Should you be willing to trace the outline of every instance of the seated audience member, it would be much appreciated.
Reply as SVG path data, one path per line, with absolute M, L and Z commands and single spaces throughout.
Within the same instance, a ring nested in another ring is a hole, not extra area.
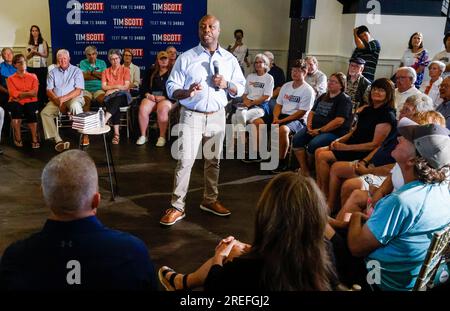
M 313 158 L 316 150 L 321 147 L 327 146 L 336 139 L 344 135 L 349 131 L 351 124 L 352 103 L 350 97 L 345 94 L 346 82 L 346 76 L 342 73 L 338 72 L 331 75 L 328 82 L 328 92 L 319 97 L 308 115 L 306 127 L 299 131 L 293 138 L 293 146 L 295 154 L 300 166 L 299 172 L 306 176 L 310 175 L 308 160 Z
M 417 77 L 415 83 L 415 87 L 419 89 L 422 83 L 424 75 L 424 71 L 427 66 L 429 62 L 429 58 L 427 50 L 423 46 L 423 34 L 416 31 L 410 38 L 408 44 L 408 49 L 404 53 L 401 62 L 400 67 L 412 67 L 416 71 Z
M 37 135 L 37 116 L 36 112 L 38 109 L 38 87 L 39 83 L 36 75 L 26 72 L 26 60 L 23 54 L 16 54 L 13 59 L 13 64 L 18 71 L 7 79 L 7 84 L 10 96 L 9 101 L 9 110 L 11 114 L 14 138 L 14 143 L 16 147 L 22 147 L 23 145 L 21 135 L 21 126 L 22 118 L 25 117 L 31 132 L 32 138 L 32 148 L 35 149 L 40 147 Z
M 305 60 L 308 66 L 308 74 L 306 78 L 306 82 L 310 85 L 312 86 L 316 93 L 316 98 L 319 98 L 323 93 L 324 95 L 327 91 L 327 77 L 323 72 L 319 70 L 319 64 L 317 59 L 313 56 L 306 56 Z
M 383 197 L 391 193 L 396 191 L 402 187 L 404 183 L 400 168 L 396 163 L 382 166 L 369 168 L 366 169 L 359 165 L 355 169 L 356 173 L 361 176 L 347 180 L 343 185 L 341 197 L 343 203 L 341 209 L 334 220 L 330 218 L 328 223 L 339 228 L 346 228 L 348 225 L 347 215 L 356 212 L 364 212 L 369 218 L 373 210 L 373 206 Z M 433 111 L 426 111 L 424 112 L 418 112 L 411 116 L 402 117 L 398 123 L 398 127 L 413 125 L 438 124 L 436 125 L 445 126 L 445 120 L 439 112 Z M 346 199 L 342 199 L 344 195 L 344 189 L 350 181 L 353 188 L 348 187 L 347 192 Z M 395 158 L 392 162 L 395 163 Z M 396 134 L 396 141 L 398 136 Z
M 134 64 L 132 63 L 133 57 L 132 50 L 128 48 L 126 48 L 123 52 L 123 66 L 129 68 L 130 72 L 130 92 L 132 96 L 138 96 L 139 94 L 139 88 L 141 83 L 140 72 L 140 68 Z
M 141 89 L 142 99 L 139 109 L 139 124 L 141 136 L 137 140 L 136 145 L 144 145 L 148 140 L 146 133 L 149 121 L 150 114 L 156 111 L 157 115 L 157 120 L 160 134 L 156 144 L 157 147 L 163 147 L 166 143 L 166 132 L 168 128 L 169 120 L 169 113 L 174 105 L 169 99 L 167 93 L 165 85 L 170 73 L 170 69 L 168 55 L 165 51 L 160 51 L 157 56 L 156 63 L 153 70 L 148 73 L 144 79 Z
M 394 102 L 394 86 L 392 82 L 385 78 L 381 78 L 374 81 L 371 87 L 369 99 L 369 105 L 364 106 L 357 114 L 357 125 L 351 132 L 333 142 L 325 149 L 316 151 L 317 182 L 322 191 L 327 194 L 330 211 L 335 209 L 336 202 L 340 192 L 340 188 L 342 181 L 342 177 L 346 178 L 353 177 L 354 173 L 355 161 L 362 160 L 374 150 L 381 146 L 384 140 L 390 135 L 395 132 L 396 124 L 395 112 L 393 108 Z
M 429 71 L 430 81 L 424 81 L 421 86 L 420 91 L 431 98 L 434 106 L 435 107 L 439 106 L 443 101 L 440 97 L 439 91 L 439 87 L 443 80 L 442 75 L 445 69 L 445 64 L 439 61 L 432 61 L 428 67 Z
M 352 101 L 353 107 L 352 111 L 355 112 L 361 106 L 368 102 L 369 89 L 368 89 L 371 83 L 368 79 L 363 76 L 362 73 L 364 69 L 365 61 L 361 58 L 352 58 L 349 62 L 348 74 L 347 79 L 347 83 L 346 94 L 349 95 Z
M 450 75 L 450 32 L 447 32 L 443 38 L 443 42 L 445 49 L 434 56 L 432 60 L 435 61 L 439 61 L 445 64 L 446 67 L 443 73 L 442 78 L 445 78 Z
M 102 72 L 107 68 L 106 62 L 102 60 L 97 58 L 98 54 L 96 46 L 87 46 L 84 51 L 86 59 L 81 60 L 79 67 L 82 71 L 85 82 L 84 99 L 85 100 L 84 111 L 90 111 L 91 103 L 94 99 L 102 107 L 105 93 L 102 89 L 102 84 L 101 80 L 102 76 Z
M 368 28 L 364 25 L 354 28 L 354 40 L 356 47 L 351 57 L 352 58 L 363 58 L 366 62 L 364 69 L 363 74 L 370 82 L 374 81 L 376 69 L 381 48 L 379 41 L 374 39 L 371 35 Z
M 397 138 L 398 136 L 397 128 L 394 128 L 379 148 L 375 149 L 369 154 L 357 162 L 353 162 L 352 165 L 337 165 L 332 167 L 331 177 L 340 179 L 338 184 L 343 184 L 340 191 L 341 197 L 341 208 L 344 204 L 355 189 L 368 190 L 371 186 L 379 187 L 390 173 L 394 165 L 395 161 L 391 156 L 391 154 L 398 142 Z M 415 114 L 433 110 L 433 106 L 427 97 L 414 95 L 408 98 L 403 106 L 399 119 L 406 118 L 412 119 Z M 335 190 L 339 191 L 338 187 L 330 186 L 330 192 Z M 336 196 L 338 194 L 330 194 L 331 197 Z M 330 184 L 332 183 L 330 178 Z
M 294 134 L 306 127 L 306 122 L 309 112 L 314 105 L 315 93 L 311 86 L 304 80 L 307 73 L 307 64 L 302 58 L 296 61 L 291 69 L 291 77 L 293 81 L 287 83 L 283 85 L 280 91 L 274 111 L 272 124 L 279 124 L 279 163 L 278 167 L 273 173 L 281 172 L 287 170 L 286 158 L 289 147 L 289 135 Z
M 227 50 L 233 54 L 237 59 L 243 73 L 244 74 L 245 74 L 244 65 L 245 63 L 246 67 L 250 67 L 250 62 L 248 61 L 248 57 L 249 53 L 248 48 L 243 42 L 243 31 L 244 30 L 238 29 L 233 32 L 235 33 L 234 34 L 235 42 L 231 44 L 227 47 Z
M 243 131 L 247 123 L 253 123 L 257 126 L 265 122 L 261 119 L 264 117 L 270 115 L 270 111 L 268 102 L 271 98 L 274 84 L 274 80 L 272 76 L 268 74 L 270 63 L 268 58 L 263 54 L 256 54 L 254 61 L 254 65 L 255 73 L 249 74 L 246 79 L 246 86 L 245 91 L 242 97 L 243 101 L 237 109 L 235 114 L 232 117 L 232 122 L 240 135 L 242 140 L 244 135 Z M 255 159 L 246 158 L 242 161 L 246 162 L 262 161 L 259 156 Z M 254 146 L 248 146 L 256 152 L 258 139 L 254 139 Z M 253 136 L 258 138 L 258 131 L 252 128 L 253 132 L 257 133 Z
M 396 72 L 396 84 L 397 88 L 395 90 L 395 106 L 396 112 L 398 117 L 404 103 L 408 97 L 415 95 L 423 95 L 414 85 L 417 77 L 416 72 L 413 68 L 409 67 L 399 67 Z
M 9 100 L 9 95 L 6 82 L 7 78 L 16 72 L 16 68 L 13 66 L 12 62 L 14 54 L 11 48 L 3 48 L 1 52 L 2 57 L 4 61 L 0 65 L 0 108 L 7 112 L 7 104 Z M 5 134 L 9 134 L 10 123 L 9 122 L 9 118 L 5 118 L 3 121 L 5 122 L 4 130 Z
M 395 192 L 378 201 L 370 218 L 359 212 L 353 213 L 350 220 L 347 238 L 348 248 L 353 256 L 363 257 L 366 263 L 372 260 L 376 260 L 382 273 L 378 274 L 381 282 L 376 286 L 384 290 L 412 290 L 428 250 L 433 233 L 442 229 L 450 223 L 450 194 L 448 189 L 449 185 L 450 155 L 450 131 L 438 125 L 429 124 L 399 127 L 399 143 L 391 154 L 399 165 L 404 184 Z M 348 269 L 361 271 L 360 281 L 366 280 L 367 272 L 363 267 L 359 269 L 345 250 L 344 243 L 336 233 L 331 239 L 335 250 L 341 250 L 335 252 L 337 264 L 342 263 L 352 263 Z
M 120 126 L 120 107 L 125 107 L 132 101 L 129 91 L 130 79 L 130 70 L 126 67 L 121 65 L 121 55 L 119 50 L 115 49 L 110 49 L 108 52 L 108 58 L 112 66 L 102 72 L 102 89 L 106 92 L 105 95 L 104 102 L 106 107 L 105 122 L 111 119 L 114 130 L 114 135 L 112 140 L 112 144 L 118 145 L 120 141 L 119 124 Z
M 443 100 L 443 101 L 436 109 L 436 111 L 441 113 L 446 120 L 446 125 L 447 129 L 450 129 L 450 77 L 446 77 L 441 84 L 439 88 L 440 96 Z
M 320 291 L 331 290 L 334 286 L 335 276 L 324 235 L 327 216 L 326 206 L 322 195 L 312 179 L 304 177 L 294 173 L 287 172 L 274 177 L 265 188 L 258 202 L 255 220 L 255 237 L 251 246 L 240 242 L 231 236 L 220 241 L 215 251 L 215 255 L 207 261 L 193 273 L 182 275 L 165 266 L 160 269 L 158 275 L 163 286 L 169 291 L 194 288 L 203 286 L 206 291 L 250 290 L 255 291 Z
M 274 63 L 274 57 L 273 53 L 269 51 L 265 51 L 263 54 L 267 56 L 270 62 L 270 69 L 268 73 L 274 78 L 274 87 L 272 97 L 269 102 L 270 109 L 272 114 L 275 106 L 277 98 L 282 87 L 286 80 L 285 77 L 283 70 Z
M 84 81 L 82 71 L 77 67 L 70 64 L 70 54 L 66 49 L 60 49 L 57 54 L 58 66 L 49 72 L 47 83 L 47 95 L 50 100 L 42 111 L 41 115 L 45 137 L 45 139 L 54 139 L 55 143 L 55 151 L 61 152 L 70 148 L 70 142 L 64 142 L 60 136 L 55 123 L 55 119 L 59 112 L 69 112 L 74 115 L 78 114 L 83 112 L 84 99 L 83 97 Z
M 172 68 L 175 63 L 175 62 L 177 58 L 177 51 L 175 47 L 173 46 L 168 46 L 166 49 L 166 53 L 168 54 L 169 64 L 170 69 Z
M 0 65 L 0 107 L 5 108 L 7 103 L 8 103 L 9 97 L 6 81 L 7 78 L 16 72 L 16 68 L 14 67 L 12 62 L 14 56 L 13 52 L 11 48 L 3 48 L 1 52 L 2 57 L 4 61 Z
M 48 43 L 44 40 L 39 27 L 37 25 L 33 25 L 30 27 L 27 51 L 26 56 L 27 64 L 27 68 L 28 72 L 37 76 L 39 83 L 38 97 L 40 109 L 39 110 L 43 109 L 45 104 L 48 100 L 46 93 L 46 82 L 48 74 L 47 65 L 47 60 L 49 53 Z
M 41 178 L 43 197 L 46 205 L 50 210 L 50 214 L 42 230 L 23 240 L 15 242 L 5 250 L 0 263 L 0 289 L 8 290 L 156 290 L 156 283 L 154 267 L 150 259 L 147 247 L 141 240 L 129 234 L 105 227 L 96 216 L 100 201 L 97 170 L 93 161 L 85 152 L 78 150 L 71 150 L 55 157 L 44 167 Z

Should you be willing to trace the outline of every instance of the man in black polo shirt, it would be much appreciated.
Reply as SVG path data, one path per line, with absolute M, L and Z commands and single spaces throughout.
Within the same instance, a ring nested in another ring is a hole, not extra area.
M 156 281 L 154 267 L 145 244 L 137 238 L 129 234 L 107 228 L 96 218 L 97 208 L 100 202 L 100 195 L 98 191 L 98 176 L 94 161 L 85 153 L 78 150 L 70 150 L 55 157 L 45 166 L 41 179 L 43 196 L 46 204 L 50 209 L 50 215 L 42 230 L 26 239 L 14 243 L 8 247 L 1 258 L 0 267 L 0 289 L 15 290 L 84 290 L 156 290 Z

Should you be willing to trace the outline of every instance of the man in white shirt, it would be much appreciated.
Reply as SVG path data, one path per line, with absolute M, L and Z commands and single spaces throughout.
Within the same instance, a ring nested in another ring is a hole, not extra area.
M 217 200 L 218 194 L 219 163 L 225 132 L 225 112 L 224 108 L 228 102 L 227 95 L 233 97 L 240 96 L 244 93 L 245 80 L 236 58 L 230 53 L 219 46 L 220 22 L 215 16 L 207 15 L 199 21 L 199 30 L 200 44 L 180 55 L 177 59 L 166 84 L 167 93 L 169 97 L 179 101 L 181 106 L 180 115 L 179 130 L 182 134 L 172 147 L 172 155 L 178 158 L 171 202 L 171 206 L 160 220 L 160 224 L 169 226 L 174 224 L 185 217 L 185 199 L 188 190 L 191 170 L 196 158 L 200 146 L 203 146 L 201 156 L 205 158 L 204 173 L 205 184 L 204 199 L 199 208 L 219 216 L 227 216 L 232 213 Z
M 439 61 L 443 62 L 446 66 L 446 68 L 442 76 L 444 78 L 448 76 L 450 76 L 450 32 L 447 32 L 443 40 L 444 45 L 445 49 L 434 56 L 432 60 L 435 61 Z
M 319 65 L 317 59 L 313 56 L 306 56 L 305 60 L 308 66 L 308 73 L 305 80 L 311 86 L 312 86 L 316 93 L 316 97 L 318 98 L 319 97 L 323 94 L 327 92 L 327 76 L 322 72 L 318 69 Z
M 395 106 L 397 117 L 398 118 L 401 110 L 407 98 L 414 95 L 429 97 L 424 94 L 416 88 L 414 84 L 416 80 L 417 76 L 416 71 L 411 67 L 400 67 L 396 72 L 396 81 L 397 87 L 395 90 Z

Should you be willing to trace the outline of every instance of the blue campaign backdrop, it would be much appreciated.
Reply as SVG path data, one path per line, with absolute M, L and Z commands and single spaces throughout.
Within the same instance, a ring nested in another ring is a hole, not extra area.
M 86 46 L 93 45 L 97 47 L 99 54 L 98 58 L 106 60 L 107 51 L 112 48 L 122 49 L 130 48 L 134 56 L 133 62 L 144 70 L 154 63 L 156 54 L 172 44 L 180 52 L 186 51 L 198 44 L 198 22 L 202 16 L 206 14 L 207 6 L 207 0 L 172 0 L 171 2 L 150 0 L 49 0 L 52 42 L 52 50 L 55 51 L 60 48 L 65 48 L 71 53 L 71 64 L 78 64 L 84 57 L 84 50 Z

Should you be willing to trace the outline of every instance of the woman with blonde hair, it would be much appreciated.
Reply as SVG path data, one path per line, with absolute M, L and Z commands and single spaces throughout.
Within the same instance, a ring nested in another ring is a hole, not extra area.
M 266 186 L 258 202 L 255 220 L 254 240 L 251 246 L 238 241 L 233 237 L 224 238 L 216 248 L 215 255 L 206 262 L 197 270 L 190 274 L 182 275 L 165 266 L 159 270 L 160 281 L 167 290 L 181 290 L 204 286 L 205 290 L 217 291 L 232 290 L 305 291 L 331 290 L 334 286 L 335 275 L 333 266 L 330 259 L 324 235 L 327 221 L 327 209 L 325 201 L 320 191 L 312 179 L 290 172 L 286 172 L 278 175 Z

